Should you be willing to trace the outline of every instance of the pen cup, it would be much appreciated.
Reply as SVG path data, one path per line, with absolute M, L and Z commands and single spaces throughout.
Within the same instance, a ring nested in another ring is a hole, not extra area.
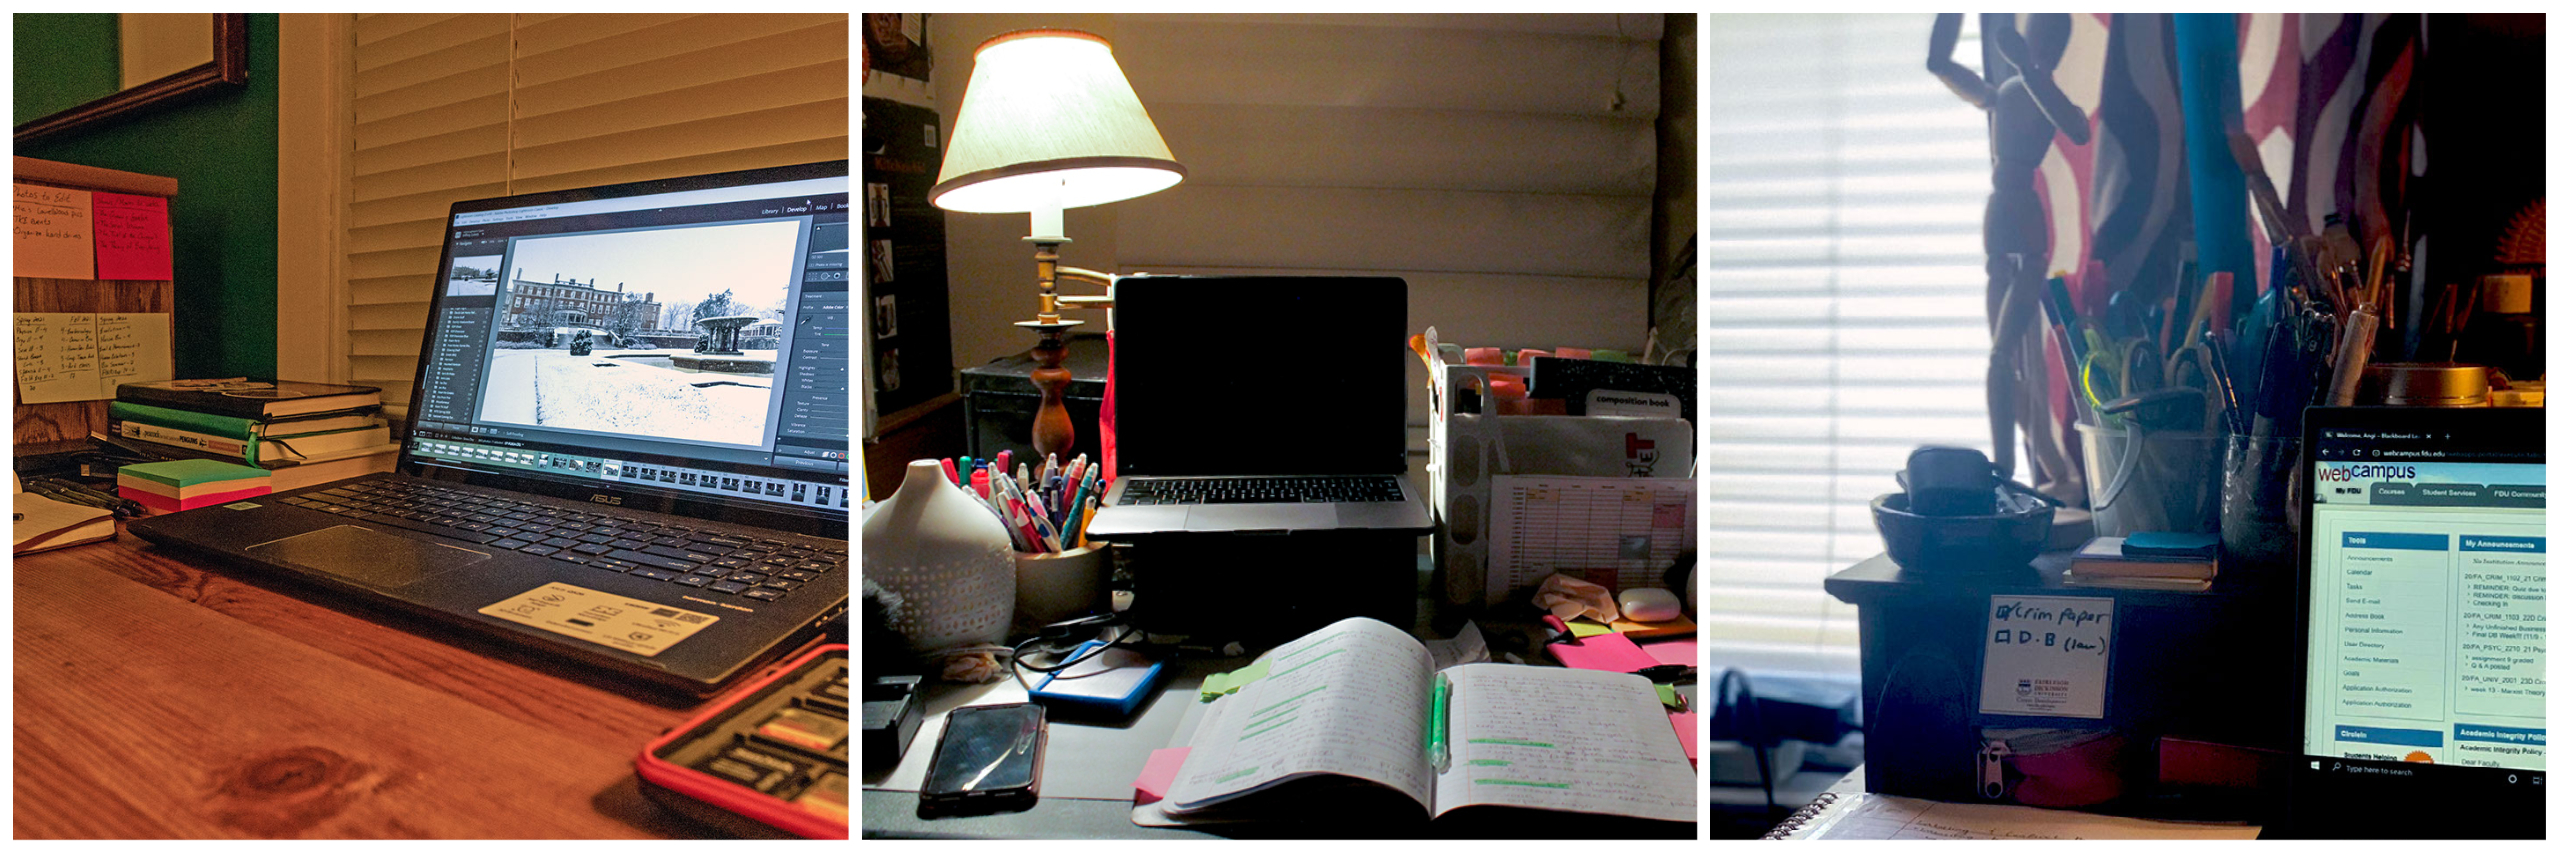
M 1031 629 L 1063 621 L 1108 612 L 1111 606 L 1109 588 L 1112 566 L 1109 543 L 1095 541 L 1086 546 L 1057 553 L 1015 553 L 1017 627 Z
M 2212 533 L 2217 525 L 2221 479 L 2215 463 L 2221 459 L 2217 432 L 2116 429 L 2081 422 L 2076 425 L 2081 437 L 2094 526 L 2099 536 L 2120 536 L 2136 532 Z
M 2259 575 L 2270 572 L 2281 578 L 2292 570 L 2299 507 L 2295 476 L 2302 444 L 2298 438 L 2225 435 L 2228 446 L 2225 463 L 2220 532 L 2225 573 Z

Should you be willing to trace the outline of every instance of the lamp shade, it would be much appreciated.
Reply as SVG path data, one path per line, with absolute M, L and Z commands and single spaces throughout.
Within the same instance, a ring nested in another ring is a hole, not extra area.
M 1108 42 L 1093 34 L 1066 30 L 1026 30 L 997 36 L 980 45 L 964 100 L 930 202 L 941 208 L 963 212 L 996 213 L 1062 209 L 1108 203 L 1160 191 L 1181 181 L 1187 171 L 1174 160 L 1114 58 Z

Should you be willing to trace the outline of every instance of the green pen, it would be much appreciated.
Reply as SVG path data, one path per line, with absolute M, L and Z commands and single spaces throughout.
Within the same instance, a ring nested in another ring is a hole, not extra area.
M 1432 698 L 1432 711 L 1427 745 L 1434 774 L 1444 774 L 1448 768 L 1449 756 L 1447 731 L 1448 731 L 1449 682 L 1445 674 L 1441 673 L 1435 676 Z

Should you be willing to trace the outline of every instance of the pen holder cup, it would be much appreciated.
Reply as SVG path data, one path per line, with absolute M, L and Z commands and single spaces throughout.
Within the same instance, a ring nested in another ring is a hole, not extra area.
M 1092 542 L 1088 546 L 1057 553 L 1015 553 L 1016 579 L 1016 628 L 1033 629 L 1055 623 L 1111 611 L 1109 584 L 1112 568 L 1109 542 Z
M 2221 479 L 2219 435 L 2213 432 L 2145 430 L 2135 425 L 2120 429 L 2082 423 L 2076 424 L 2081 438 L 2095 532 L 2101 536 L 2121 536 L 2137 532 L 2213 533 L 2217 526 Z
M 2223 475 L 2220 534 L 2225 572 L 2291 571 L 2298 530 L 2297 468 L 2302 450 L 2299 438 L 2226 435 L 2227 451 Z

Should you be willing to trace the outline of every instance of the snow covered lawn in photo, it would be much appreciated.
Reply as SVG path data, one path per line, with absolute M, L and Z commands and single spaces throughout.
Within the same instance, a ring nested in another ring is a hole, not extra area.
M 729 384 L 695 387 L 695 383 L 744 381 L 769 384 L 770 377 L 688 373 L 607 358 L 571 356 L 562 350 L 495 350 L 482 415 L 484 419 L 559 428 L 623 433 L 751 446 L 762 441 L 770 393 L 766 388 Z

